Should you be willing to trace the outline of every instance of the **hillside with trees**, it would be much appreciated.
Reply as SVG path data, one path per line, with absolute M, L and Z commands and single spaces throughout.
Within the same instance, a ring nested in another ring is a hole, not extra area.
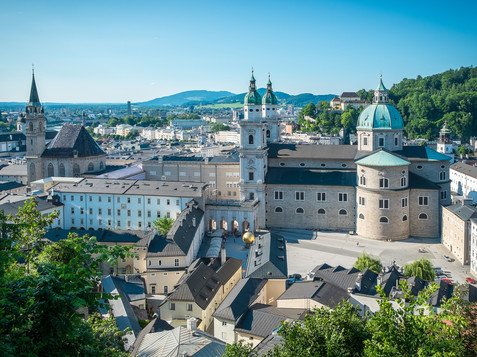
M 438 136 L 439 131 L 446 120 L 455 140 L 456 139 L 467 143 L 471 136 L 477 136 L 477 68 L 469 67 L 463 67 L 456 70 L 452 70 L 426 77 L 419 76 L 415 79 L 404 79 L 391 87 L 389 95 L 391 103 L 395 105 L 402 115 L 405 123 L 405 134 L 410 139 L 422 138 L 434 141 Z M 362 109 L 349 109 L 343 112 L 329 110 L 328 103 L 320 102 L 313 102 L 306 105 L 299 114 L 298 121 L 302 131 L 317 131 L 331 134 L 338 133 L 342 127 L 349 132 L 354 132 L 359 114 Z M 371 103 L 373 96 L 373 90 L 360 89 L 357 93 L 363 101 Z M 315 119 L 310 121 L 309 118 Z

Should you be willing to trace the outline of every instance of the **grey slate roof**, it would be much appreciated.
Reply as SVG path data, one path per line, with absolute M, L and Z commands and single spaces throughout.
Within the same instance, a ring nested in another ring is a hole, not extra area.
M 242 332 L 265 338 L 271 334 L 276 329 L 280 327 L 282 322 L 286 320 L 299 320 L 303 319 L 306 313 L 306 309 L 300 309 L 278 308 L 273 306 L 261 304 L 254 304 L 240 320 L 236 326 L 234 331 Z
M 336 286 L 346 291 L 350 288 L 352 288 L 354 292 L 358 292 L 362 294 L 373 295 L 376 293 L 375 288 L 377 281 L 377 274 L 368 269 L 362 272 L 355 268 L 347 269 L 341 266 L 332 267 L 325 263 L 316 267 L 312 271 L 312 273 L 314 280 L 321 280 Z
M 250 247 L 248 257 L 247 267 L 245 276 L 252 278 L 279 279 L 288 277 L 286 247 L 285 239 L 280 235 L 267 232 L 256 232 L 256 238 L 254 242 Z
M 291 185 L 311 185 L 346 186 L 356 187 L 356 172 L 323 170 L 317 169 L 291 168 L 283 167 L 269 167 L 265 180 L 266 184 Z
M 330 160 L 354 160 L 357 153 L 357 145 L 331 145 L 291 144 L 272 143 L 268 145 L 268 157 L 271 158 L 284 158 L 282 159 L 291 158 L 315 159 Z
M 206 309 L 221 286 L 229 280 L 233 273 L 240 269 L 242 264 L 240 260 L 233 258 L 228 258 L 224 264 L 220 265 L 220 259 L 216 258 L 212 260 L 205 258 L 200 258 L 191 264 L 188 271 L 181 279 L 176 289 L 164 300 L 163 304 L 167 301 L 187 301 L 194 302 L 202 309 Z
M 174 223 L 166 237 L 156 235 L 151 242 L 148 248 L 147 256 L 170 256 L 187 255 L 196 233 L 204 216 L 203 210 L 199 208 L 197 203 L 195 201 L 191 201 L 174 222 Z
M 433 149 L 427 146 L 402 146 L 402 150 L 394 152 L 396 153 L 410 159 L 416 159 L 432 161 L 448 161 L 452 159 L 449 156 L 439 153 Z
M 72 158 L 76 155 L 79 157 L 85 157 L 106 155 L 96 142 L 82 125 L 78 125 L 66 123 L 62 127 L 58 134 L 56 136 L 47 146 L 42 155 L 42 157 L 60 158 Z
M 445 209 L 447 209 L 454 214 L 464 221 L 468 221 L 472 218 L 477 218 L 477 208 L 473 206 L 467 205 L 463 205 L 462 203 L 458 203 L 453 205 L 445 207 Z
M 276 333 L 273 333 L 270 335 L 258 344 L 253 350 L 253 352 L 257 354 L 257 356 L 268 356 L 268 353 L 273 351 L 276 347 L 282 344 L 283 340 L 281 336 Z
M 438 291 L 434 292 L 430 299 L 430 303 L 432 306 L 439 307 L 444 300 L 444 299 L 448 299 L 452 297 L 454 289 L 454 285 L 452 284 L 446 283 L 445 281 L 441 280 L 440 282 Z
M 467 164 L 463 162 L 456 162 L 450 166 L 450 169 L 454 170 L 461 173 L 474 178 L 477 178 L 477 167 L 472 165 Z
M 396 287 L 400 279 L 402 278 L 403 274 L 398 271 L 397 267 L 393 265 L 388 271 L 384 273 L 381 279 L 381 284 L 380 284 L 383 289 L 384 293 L 385 293 L 387 297 Z
M 5 215 L 17 215 L 18 209 L 24 205 L 26 201 L 24 199 L 23 201 L 9 202 L 4 203 L 0 205 L 0 211 L 3 211 Z M 45 197 L 35 197 L 34 199 L 37 204 L 37 210 L 41 212 L 46 210 L 58 208 L 56 207 L 61 206 L 64 204 L 49 201 Z
M 129 275 L 127 276 L 119 277 L 115 276 L 111 276 L 111 280 L 112 279 L 116 287 L 124 293 L 129 302 L 141 300 L 146 298 L 144 283 L 140 276 L 134 275 Z
M 317 281 L 310 281 L 296 282 L 289 287 L 277 300 L 311 299 L 323 305 L 333 308 L 340 302 L 348 300 L 349 296 L 347 290 L 330 283 L 316 280 Z
M 225 319 L 232 321 L 237 321 L 248 309 L 248 308 L 258 296 L 259 293 L 268 281 L 266 279 L 252 278 L 246 278 L 240 280 L 230 292 L 213 314 L 214 317 Z
M 342 98 L 357 97 L 359 98 L 359 95 L 355 92 L 343 92 L 340 97 Z

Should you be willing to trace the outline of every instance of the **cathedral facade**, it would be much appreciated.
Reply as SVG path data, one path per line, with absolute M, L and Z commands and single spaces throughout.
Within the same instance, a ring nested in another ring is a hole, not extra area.
M 65 177 L 76 177 L 89 172 L 97 172 L 105 169 L 106 155 L 82 125 L 64 124 L 56 136 L 46 146 L 46 120 L 43 107 L 40 102 L 34 75 L 33 73 L 29 102 L 27 104 L 25 113 L 22 118 L 25 122 L 26 150 L 27 172 L 27 182 L 30 183 L 36 180 L 54 176 Z
M 382 240 L 399 240 L 414 237 L 438 237 L 440 232 L 441 206 L 451 204 L 449 172 L 450 158 L 428 147 L 422 146 L 403 146 L 403 136 L 404 122 L 399 112 L 388 100 L 388 91 L 381 80 L 375 91 L 373 102 L 361 112 L 357 125 L 358 145 L 311 145 L 285 144 L 280 142 L 277 110 L 278 102 L 269 79 L 263 99 L 257 91 L 253 73 L 244 102 L 244 117 L 240 122 L 240 191 L 242 206 L 247 207 L 246 211 L 252 228 L 296 228 L 353 232 L 365 237 Z M 230 215 L 223 210 L 217 214 Z

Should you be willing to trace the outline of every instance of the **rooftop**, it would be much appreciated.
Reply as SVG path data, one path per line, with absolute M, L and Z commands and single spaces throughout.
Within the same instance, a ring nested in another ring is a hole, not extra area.
M 251 278 L 280 279 L 286 279 L 288 276 L 286 250 L 286 243 L 284 238 L 280 235 L 267 232 L 256 232 L 255 235 L 256 238 L 254 242 L 250 247 L 248 257 L 246 272 L 245 276 Z
M 273 143 L 268 145 L 268 157 L 271 158 L 283 159 L 292 158 L 314 159 L 327 160 L 354 160 L 357 153 L 357 145 L 325 145 L 303 144 L 291 144 Z
M 405 157 L 412 160 L 440 161 L 449 161 L 453 159 L 448 156 L 438 152 L 435 150 L 427 146 L 403 146 L 402 150 L 394 152 L 397 154 Z
M 459 202 L 450 206 L 444 207 L 444 209 L 446 209 L 453 213 L 461 219 L 461 220 L 466 221 L 470 220 L 472 218 L 477 218 L 477 207 L 464 204 L 463 204 Z
M 450 169 L 461 173 L 465 175 L 470 176 L 477 179 L 477 167 L 472 165 L 467 164 L 463 162 L 456 162 L 450 166 Z
M 373 167 L 386 167 L 401 166 L 405 166 L 410 165 L 409 161 L 395 154 L 382 149 L 380 149 L 368 155 L 363 157 L 356 161 L 356 164 L 364 166 Z
M 290 185 L 310 185 L 333 186 L 356 186 L 356 171 L 336 171 L 316 169 L 295 168 L 279 167 L 269 167 L 266 176 L 265 181 L 267 184 Z

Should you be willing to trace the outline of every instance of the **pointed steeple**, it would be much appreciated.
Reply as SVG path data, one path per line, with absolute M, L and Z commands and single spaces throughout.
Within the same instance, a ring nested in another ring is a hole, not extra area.
M 374 103 L 387 103 L 388 101 L 388 91 L 386 87 L 384 85 L 382 79 L 382 75 L 380 75 L 380 79 L 378 87 L 375 89 L 374 94 Z
M 278 103 L 278 101 L 274 93 L 273 94 L 272 83 L 270 77 L 270 72 L 268 75 L 268 80 L 267 85 L 266 92 L 262 99 L 262 104 L 270 104 L 277 105 Z
M 252 73 L 250 81 L 248 93 L 246 94 L 244 102 L 245 105 L 259 105 L 261 102 L 261 97 L 256 88 L 256 81 L 254 77 L 254 71 L 252 67 Z
M 35 79 L 34 72 L 34 68 L 32 68 L 32 81 L 30 95 L 28 106 L 41 106 L 37 89 Z
M 379 91 L 387 91 L 387 90 L 383 83 L 382 79 L 382 75 L 380 75 L 380 82 L 376 90 Z

